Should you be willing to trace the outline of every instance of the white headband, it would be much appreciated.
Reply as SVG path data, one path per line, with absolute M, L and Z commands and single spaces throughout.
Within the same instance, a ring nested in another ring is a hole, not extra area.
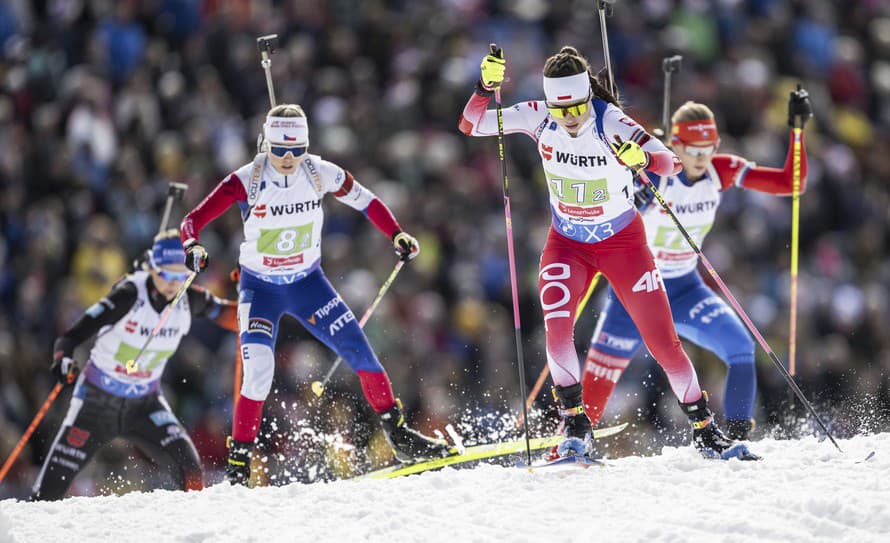
M 543 77 L 543 84 L 546 100 L 551 103 L 567 101 L 579 101 L 590 97 L 591 91 L 590 83 L 587 71 L 581 73 L 569 76 L 557 77 Z
M 308 122 L 306 117 L 276 117 L 268 116 L 263 126 L 265 139 L 271 144 L 276 144 L 290 146 L 308 146 L 309 141 L 308 132 Z

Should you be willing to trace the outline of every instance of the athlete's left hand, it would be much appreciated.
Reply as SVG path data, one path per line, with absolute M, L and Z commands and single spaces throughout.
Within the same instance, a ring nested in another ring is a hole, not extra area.
M 400 256 L 400 260 L 405 261 L 413 260 L 419 253 L 420 249 L 419 244 L 415 238 L 406 232 L 398 231 L 393 235 L 392 239 L 396 254 Z
M 813 112 L 808 93 L 805 89 L 804 90 L 799 84 L 797 90 L 790 92 L 788 104 L 788 124 L 790 128 L 798 127 L 803 129 L 808 119 L 813 116 Z
M 644 151 L 636 142 L 630 141 L 626 141 L 619 145 L 615 144 L 611 145 L 617 157 L 623 164 L 632 168 L 641 169 L 649 165 L 650 158 L 648 152 Z

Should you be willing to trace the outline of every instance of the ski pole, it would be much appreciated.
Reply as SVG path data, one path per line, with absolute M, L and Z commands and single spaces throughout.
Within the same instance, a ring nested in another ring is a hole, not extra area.
M 748 329 L 771 359 L 786 381 L 790 388 L 811 414 L 829 439 L 839 451 L 843 452 L 826 426 L 797 384 L 765 340 L 718 274 L 713 266 L 680 222 L 670 207 L 663 198 L 660 192 L 648 178 L 644 175 L 639 178 L 647 184 L 653 194 L 692 249 L 696 253 L 727 299 L 731 304 Z
M 500 87 L 494 89 L 496 108 L 499 158 L 502 172 L 505 217 L 513 310 L 515 336 L 519 376 L 520 397 L 522 410 L 521 414 L 525 438 L 527 463 L 531 466 L 531 451 L 526 403 L 525 402 L 526 391 L 525 370 L 523 356 L 517 280 L 509 190 L 505 152 L 505 139 Z M 504 54 L 493 42 L 490 46 L 490 50 L 493 55 Z
M 612 6 L 616 0 L 597 0 L 597 8 L 599 17 L 605 64 L 607 71 L 610 86 L 609 91 L 613 96 L 617 97 L 617 91 L 613 72 L 611 67 L 610 54 L 605 18 L 612 15 Z
M 390 275 L 380 288 L 376 297 L 363 315 L 359 322 L 359 327 L 363 328 L 402 268 L 406 261 L 399 259 Z M 342 357 L 338 357 L 332 366 L 321 381 L 315 381 L 311 383 L 311 389 L 317 397 L 321 397 L 327 384 L 330 380 L 338 367 L 343 361 Z
M 57 383 L 52 390 L 21 438 L 12 451 L 0 470 L 0 482 L 2 482 L 8 472 L 34 431 L 39 424 L 54 401 L 59 394 L 63 387 L 62 383 Z
M 182 183 L 169 182 L 167 197 L 164 210 L 160 224 L 158 233 L 161 234 L 166 230 L 169 219 L 174 201 L 178 201 L 181 200 L 184 193 L 187 189 L 187 185 Z
M 797 126 L 797 120 L 795 119 L 793 130 L 793 164 L 792 174 L 793 178 L 792 203 L 791 246 L 790 281 L 790 300 L 789 349 L 789 374 L 794 377 L 796 370 L 796 350 L 797 316 L 798 278 L 799 232 L 800 202 L 801 168 L 801 127 Z M 798 93 L 805 92 L 798 83 L 797 88 Z
M 191 272 L 176 293 L 173 299 L 164 311 L 155 327 L 145 342 L 140 350 L 134 358 L 126 362 L 126 370 L 127 374 L 131 374 L 139 370 L 138 361 L 144 353 L 151 342 L 157 335 L 174 309 L 189 287 L 196 276 L 196 272 Z
M 540 374 L 531 391 L 526 399 L 526 411 L 530 410 L 546 379 L 549 374 L 549 365 L 545 364 Z M 601 272 L 597 272 L 591 282 L 584 296 L 578 305 L 575 316 L 575 323 L 577 323 L 581 313 L 585 307 L 589 299 L 597 286 L 599 280 L 602 276 Z M 525 417 L 520 417 L 516 424 L 518 428 L 521 424 Z
M 665 142 L 669 142 L 671 134 L 670 123 L 670 108 L 671 74 L 680 70 L 682 62 L 682 55 L 675 55 L 673 56 L 664 58 L 662 64 L 662 70 L 664 74 L 663 100 L 662 119 L 662 134 L 655 134 L 664 138 Z

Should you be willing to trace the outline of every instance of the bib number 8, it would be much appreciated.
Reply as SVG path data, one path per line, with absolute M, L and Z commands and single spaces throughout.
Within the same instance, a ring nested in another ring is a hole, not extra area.
M 299 226 L 279 229 L 265 229 L 261 230 L 259 239 L 257 245 L 257 250 L 261 253 L 279 255 L 290 255 L 305 250 L 311 246 L 312 238 L 312 224 Z
M 298 234 L 293 230 L 282 230 L 279 235 L 276 245 L 276 249 L 281 253 L 288 253 L 294 250 L 296 245 L 295 241 Z

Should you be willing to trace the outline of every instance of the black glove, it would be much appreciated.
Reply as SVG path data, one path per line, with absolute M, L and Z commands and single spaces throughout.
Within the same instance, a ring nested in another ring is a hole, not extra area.
M 654 196 L 652 192 L 648 187 L 648 183 L 644 183 L 640 178 L 640 176 L 634 176 L 633 182 L 634 198 L 634 204 L 637 209 L 641 211 L 650 205 L 654 199 Z
M 205 248 L 196 241 L 198 240 L 190 239 L 183 244 L 186 255 L 185 264 L 187 268 L 196 273 L 203 271 L 207 266 L 209 261 L 209 257 Z
M 79 371 L 76 361 L 69 357 L 64 355 L 63 351 L 59 351 L 55 353 L 50 370 L 59 383 L 64 385 L 73 384 Z
M 808 119 L 813 116 L 813 112 L 808 93 L 799 83 L 796 90 L 790 92 L 788 104 L 788 124 L 790 128 L 798 127 L 803 129 Z

